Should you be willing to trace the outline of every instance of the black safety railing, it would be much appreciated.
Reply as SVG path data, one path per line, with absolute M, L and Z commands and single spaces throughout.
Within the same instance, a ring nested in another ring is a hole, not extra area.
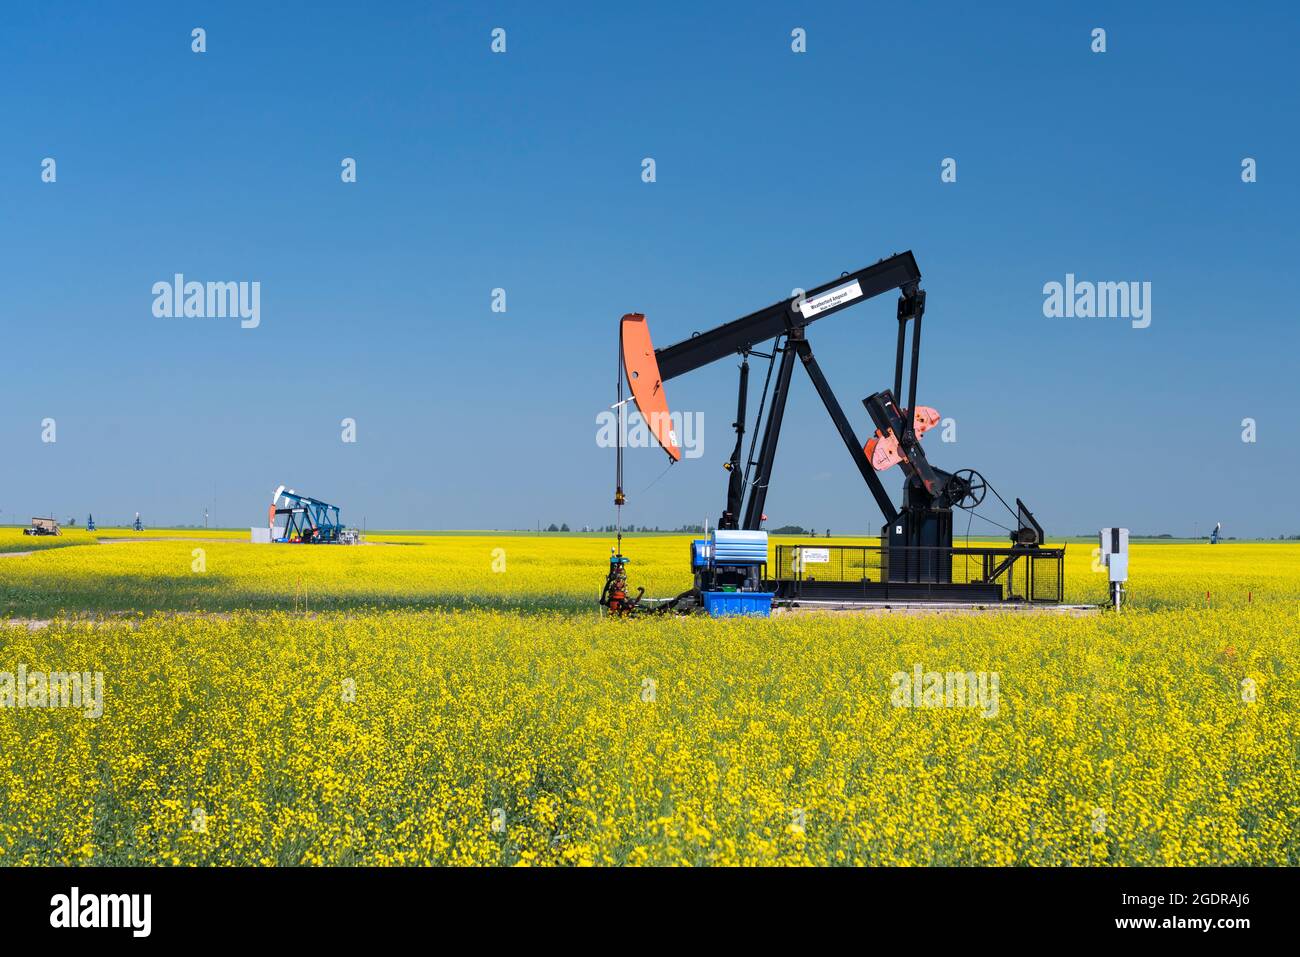
M 777 545 L 775 563 L 769 566 L 769 583 L 781 598 L 817 598 L 878 600 L 915 598 L 944 600 L 1015 601 L 1038 603 L 1062 603 L 1065 547 L 930 547 L 828 544 L 824 545 Z

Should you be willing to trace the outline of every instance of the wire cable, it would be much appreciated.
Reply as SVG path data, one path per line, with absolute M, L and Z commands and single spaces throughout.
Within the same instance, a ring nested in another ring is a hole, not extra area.
M 675 460 L 670 460 L 668 465 L 663 472 L 648 485 L 638 493 L 639 495 L 643 494 L 660 481 L 665 476 L 675 463 Z

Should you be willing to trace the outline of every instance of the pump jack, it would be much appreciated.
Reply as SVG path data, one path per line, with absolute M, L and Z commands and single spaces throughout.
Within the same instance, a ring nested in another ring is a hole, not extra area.
M 663 388 L 665 382 L 730 356 L 741 357 L 734 446 L 724 467 L 728 473 L 726 501 L 712 542 L 696 542 L 691 552 L 697 588 L 667 602 L 680 609 L 714 588 L 845 598 L 905 597 L 918 600 L 1000 600 L 1006 597 L 1061 601 L 1059 550 L 1042 550 L 1044 531 L 1020 498 L 1014 511 L 996 494 L 1016 519 L 1009 549 L 953 549 L 953 508 L 974 510 L 992 487 L 973 469 L 949 472 L 932 465 L 920 443 L 921 435 L 940 421 L 937 411 L 916 405 L 922 321 L 927 300 L 916 261 L 911 251 L 900 253 L 771 306 L 658 350 L 652 348 L 644 315 L 630 312 L 620 322 L 619 415 L 624 372 L 638 408 L 672 461 L 680 458 Z M 831 581 L 803 573 L 788 579 L 779 554 L 776 578 L 759 577 L 756 552 L 747 545 L 741 548 L 746 560 L 729 568 L 719 553 L 737 554 L 733 542 L 757 543 L 760 534 L 765 557 L 764 508 L 796 359 L 802 365 L 885 520 L 879 550 L 879 581 L 869 581 L 871 561 L 864 555 L 859 579 Z M 876 431 L 867 443 L 860 442 L 814 355 L 806 330 L 816 321 L 894 289 L 899 290 L 894 385 L 862 400 Z M 1016 560 L 1022 557 L 1054 559 L 1058 567 L 1050 585 L 1055 597 L 1031 594 L 1034 562 L 1026 562 L 1025 596 L 1008 594 Z M 747 458 L 744 452 L 750 356 L 768 359 L 769 366 Z M 877 473 L 898 464 L 905 477 L 901 508 L 894 505 Z M 954 582 L 954 556 L 968 567 Z M 623 504 L 620 446 L 617 504 Z M 620 536 L 619 571 L 625 575 Z M 755 348 L 771 341 L 767 352 Z

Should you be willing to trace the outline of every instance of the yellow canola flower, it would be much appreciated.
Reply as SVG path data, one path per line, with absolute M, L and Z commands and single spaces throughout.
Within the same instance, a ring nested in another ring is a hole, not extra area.
M 1300 545 L 1134 546 L 1133 604 L 1120 616 L 873 617 L 793 614 L 762 621 L 660 618 L 612 622 L 589 609 L 609 543 L 597 538 L 447 537 L 361 548 L 254 546 L 234 541 L 205 542 L 207 578 L 190 570 L 193 541 L 73 546 L 0 561 L 0 604 L 13 617 L 57 600 L 72 603 L 48 624 L 0 623 L 0 669 L 99 671 L 105 676 L 102 717 L 67 708 L 0 708 L 0 854 L 6 864 L 375 865 L 1157 865 L 1300 864 L 1299 688 Z M 998 674 L 998 708 L 898 706 L 891 698 L 892 677 L 919 664 L 927 671 Z M 682 590 L 685 537 L 634 539 L 635 575 L 657 595 Z M 1076 599 L 1101 597 L 1085 548 L 1071 549 L 1067 585 Z M 294 607 L 297 580 L 310 581 L 309 610 Z M 492 571 L 492 548 L 505 547 L 505 572 Z M 185 614 L 117 614 L 156 607 Z

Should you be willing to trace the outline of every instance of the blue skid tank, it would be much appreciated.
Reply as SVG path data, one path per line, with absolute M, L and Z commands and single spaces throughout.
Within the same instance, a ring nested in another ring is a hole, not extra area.
M 768 534 L 764 531 L 730 530 L 715 530 L 708 542 L 696 541 L 692 547 L 692 565 L 697 568 L 704 564 L 715 573 L 720 570 L 726 574 L 715 574 L 710 580 L 735 583 L 700 590 L 705 610 L 711 616 L 747 615 L 770 616 L 773 593 L 760 590 L 761 568 L 766 565 L 768 554 Z

